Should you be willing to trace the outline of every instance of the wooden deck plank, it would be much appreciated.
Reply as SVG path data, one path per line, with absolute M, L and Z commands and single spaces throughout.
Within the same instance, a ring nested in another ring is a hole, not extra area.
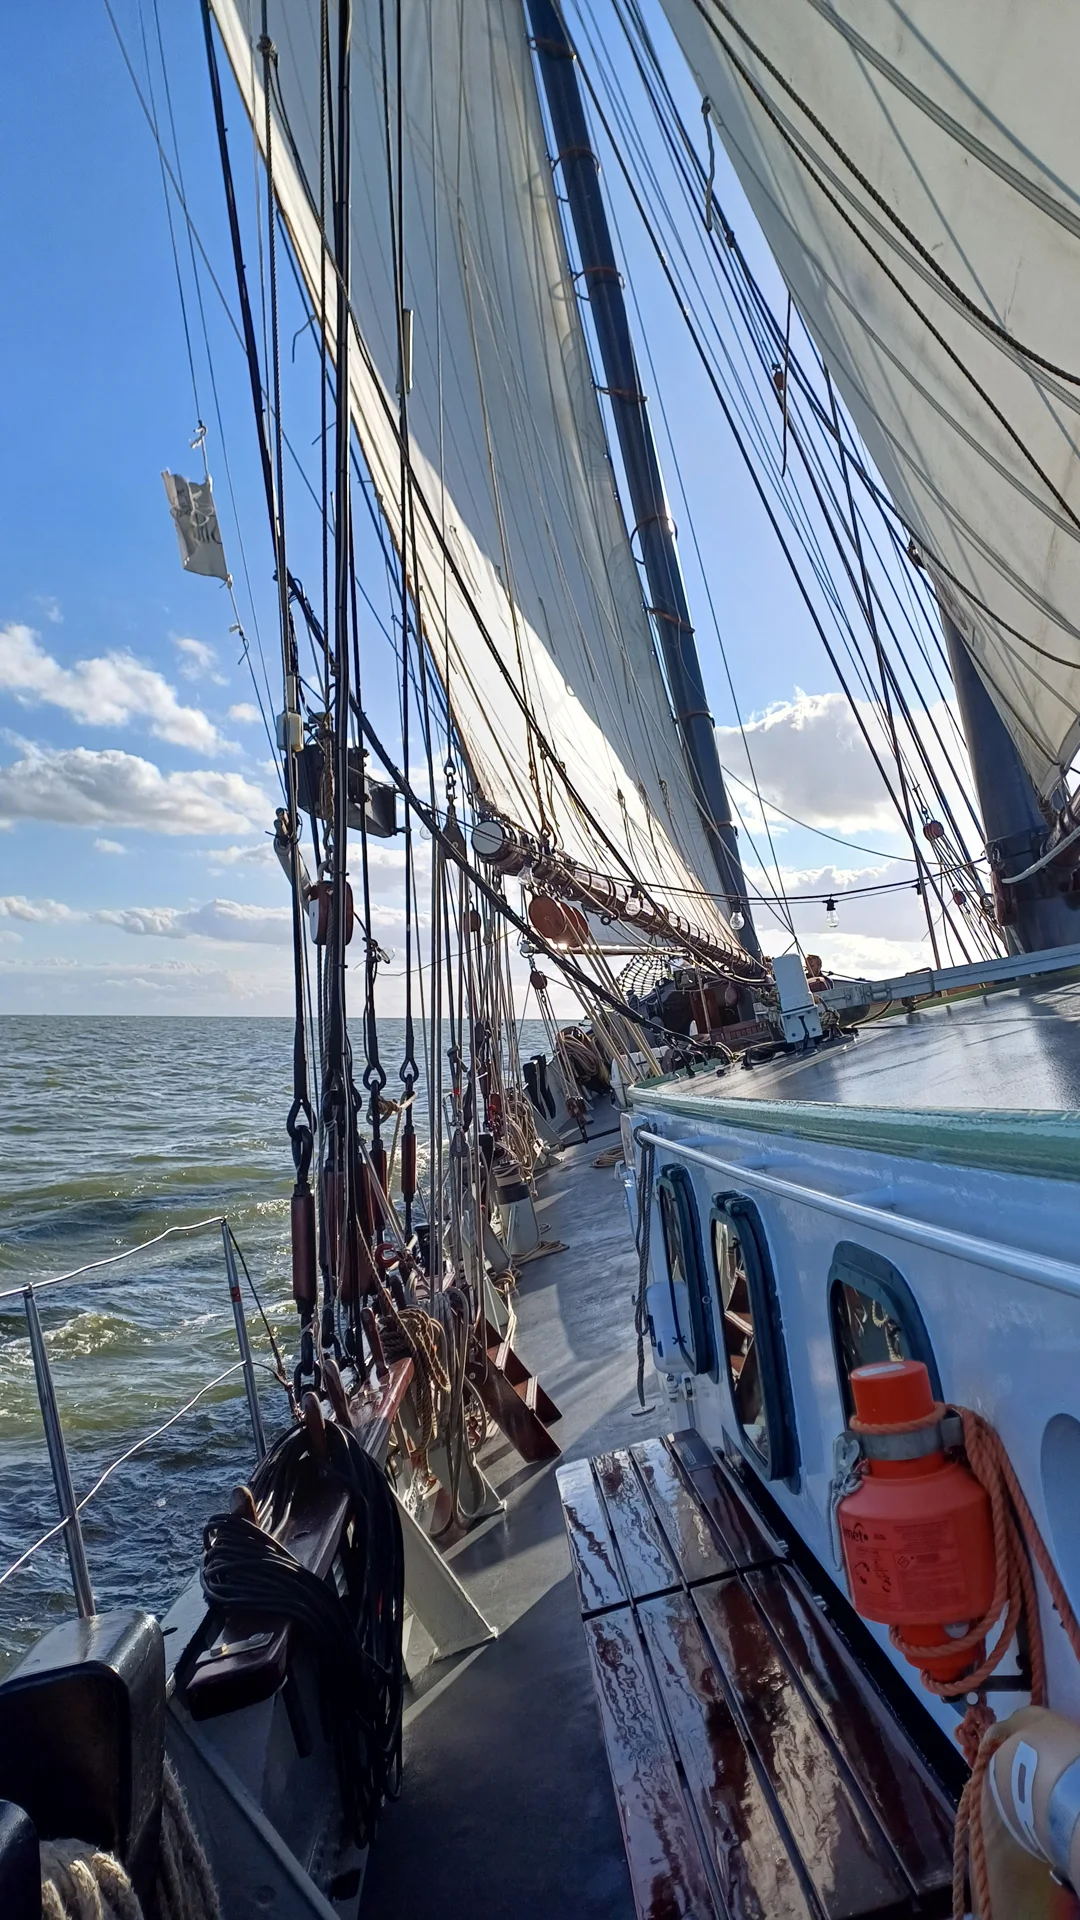
M 682 1765 L 709 1845 L 725 1905 L 738 1920 L 817 1920 L 816 1909 L 808 1902 L 769 1797 L 759 1780 L 720 1683 L 714 1662 L 689 1597 L 681 1592 L 640 1603 L 638 1616 Z
M 736 1563 L 718 1544 L 700 1500 L 680 1473 L 670 1452 L 658 1437 L 631 1446 L 631 1455 L 682 1577 L 688 1585 L 734 1571 Z
M 708 1514 L 720 1541 L 735 1567 L 742 1569 L 771 1563 L 783 1554 L 780 1544 L 748 1506 L 710 1448 L 695 1432 L 681 1432 L 669 1437 L 667 1445 Z
M 781 1648 L 896 1849 L 914 1889 L 923 1894 L 950 1884 L 954 1809 L 932 1781 L 898 1723 L 790 1568 L 777 1567 L 748 1573 L 747 1580 Z
M 598 1609 L 620 1604 L 628 1598 L 623 1582 L 607 1518 L 587 1459 L 562 1464 L 557 1470 L 557 1481 L 562 1502 L 570 1549 L 570 1555 L 583 1614 L 587 1616 Z
M 761 1763 L 770 1782 L 806 1874 L 828 1920 L 849 1920 L 901 1907 L 910 1897 L 910 1885 L 900 1870 L 887 1839 L 849 1785 L 817 1721 L 792 1679 L 744 1580 L 736 1579 L 695 1588 L 693 1601 Z
M 713 1897 L 672 1751 L 666 1737 L 630 1607 L 590 1618 L 584 1623 L 638 1920 L 725 1920 Z
M 619 1450 L 595 1456 L 592 1466 L 618 1549 L 631 1598 L 642 1598 L 674 1588 L 679 1584 L 679 1573 L 628 1451 Z

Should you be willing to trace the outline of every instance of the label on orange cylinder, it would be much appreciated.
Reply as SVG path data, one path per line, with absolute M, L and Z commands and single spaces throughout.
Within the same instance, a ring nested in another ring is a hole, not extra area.
M 966 1579 L 954 1521 L 940 1516 L 930 1520 L 865 1521 L 856 1515 L 846 1515 L 841 1507 L 840 1520 L 846 1562 L 856 1607 L 863 1603 L 893 1621 L 902 1616 L 944 1621 L 966 1617 L 969 1603 L 969 1583 Z

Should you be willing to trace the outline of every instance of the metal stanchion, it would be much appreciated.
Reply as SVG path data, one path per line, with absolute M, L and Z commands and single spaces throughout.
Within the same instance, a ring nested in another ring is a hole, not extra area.
M 244 1313 L 233 1240 L 228 1221 L 222 1220 L 222 1238 L 239 1351 L 243 1365 L 243 1375 L 257 1460 L 261 1461 L 266 1455 L 267 1447 L 258 1397 L 254 1368 Z
M 58 1503 L 65 1526 L 65 1542 L 78 1612 L 82 1618 L 91 1618 L 96 1611 L 85 1547 L 46 1347 L 33 1288 L 29 1286 L 22 1291 L 40 1406 Z

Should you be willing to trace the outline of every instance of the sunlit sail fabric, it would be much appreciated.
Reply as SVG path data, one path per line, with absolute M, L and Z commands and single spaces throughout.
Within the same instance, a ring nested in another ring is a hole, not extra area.
M 738 0 L 663 0 L 663 5 L 781 270 L 925 559 L 941 562 L 935 579 L 1033 776 L 1047 794 L 1080 745 L 1080 500 L 1077 431 L 1080 386 L 1041 368 L 978 322 L 934 270 L 942 269 L 977 309 L 1054 366 L 1080 378 L 1080 118 L 1076 110 L 1076 76 L 1080 69 L 1080 11 L 1050 0 L 788 0 L 766 7 Z M 898 216 L 931 257 L 925 260 L 889 216 Z
M 414 313 L 413 384 L 408 400 L 412 459 L 418 487 L 417 574 L 424 628 L 485 799 L 511 819 L 534 830 L 552 826 L 563 850 L 602 871 L 619 870 L 585 816 L 591 813 L 648 890 L 731 947 L 736 943 L 720 911 L 684 890 L 716 887 L 715 874 L 681 754 L 621 513 L 559 221 L 520 0 L 402 0 L 405 305 Z M 385 0 L 388 89 L 377 0 L 353 7 L 353 304 L 363 348 L 353 351 L 352 408 L 358 434 L 396 544 L 401 545 L 397 397 L 398 340 L 386 151 L 387 98 L 396 148 L 395 7 Z M 312 300 L 319 284 L 319 6 L 272 0 L 268 27 L 277 51 L 274 182 Z M 231 0 L 213 4 L 241 92 L 262 139 L 261 5 L 244 14 Z M 522 706 L 534 713 L 567 778 L 530 743 Z M 470 598 L 491 641 L 484 643 Z

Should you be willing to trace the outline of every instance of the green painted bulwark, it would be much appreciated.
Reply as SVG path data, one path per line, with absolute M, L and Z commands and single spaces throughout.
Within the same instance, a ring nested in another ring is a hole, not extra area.
M 687 1081 L 638 1085 L 631 1093 L 633 1107 L 683 1115 L 714 1128 L 737 1127 L 933 1162 L 1075 1181 L 1080 1180 L 1080 1113 L 1031 1110 L 950 1110 L 909 1111 L 785 1101 L 725 1100 L 714 1093 L 694 1095 Z

